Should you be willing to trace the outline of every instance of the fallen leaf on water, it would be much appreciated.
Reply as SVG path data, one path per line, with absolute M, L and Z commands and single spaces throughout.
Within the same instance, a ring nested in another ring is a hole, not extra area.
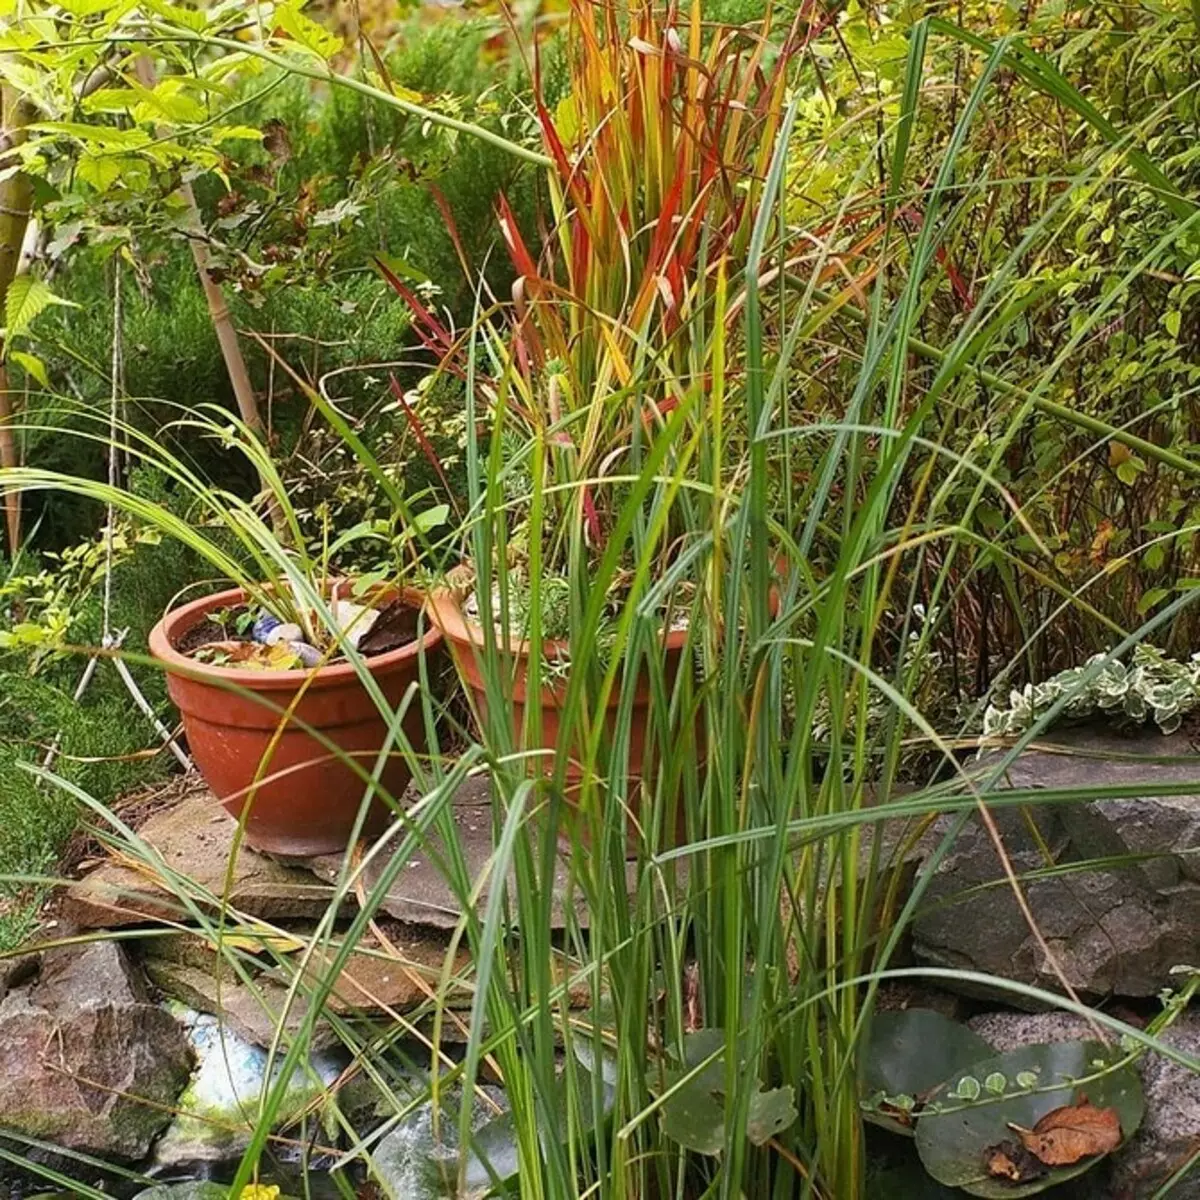
M 884 1100 L 877 1105 L 876 1110 L 879 1114 L 888 1118 L 905 1128 L 911 1128 L 915 1125 L 916 1106 L 912 1109 L 906 1109 Z
M 1025 1148 L 1048 1166 L 1069 1166 L 1086 1157 L 1109 1153 L 1121 1143 L 1120 1119 L 1116 1108 L 1097 1108 L 1082 1098 L 1078 1104 L 1059 1107 L 1044 1115 L 1031 1130 L 1014 1125 L 1009 1125 L 1019 1136 Z
M 984 1163 L 989 1175 L 995 1178 L 1002 1178 L 1014 1183 L 1025 1183 L 1044 1177 L 1049 1169 L 1022 1145 L 1013 1141 L 1006 1141 L 987 1147 L 984 1152 Z

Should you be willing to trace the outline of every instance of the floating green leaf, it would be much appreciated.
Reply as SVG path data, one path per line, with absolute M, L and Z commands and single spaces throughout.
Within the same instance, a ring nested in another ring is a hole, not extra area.
M 905 1010 L 879 1012 L 873 1017 L 860 1071 L 860 1083 L 865 1119 L 894 1131 L 912 1137 L 912 1120 L 906 1113 L 936 1088 L 991 1052 L 989 1044 L 965 1026 L 933 1010 L 913 1008 Z M 906 1107 L 898 1102 L 903 1098 L 914 1101 Z
M 727 1074 L 724 1062 L 725 1034 L 721 1029 L 703 1029 L 685 1037 L 683 1067 L 667 1073 L 668 1095 L 662 1107 L 662 1128 L 666 1136 L 693 1151 L 707 1155 L 717 1155 L 724 1149 L 726 1137 L 726 1100 Z M 763 1144 L 791 1125 L 797 1118 L 793 1088 L 789 1086 L 766 1090 L 755 1079 L 747 1123 L 747 1137 L 756 1144 Z M 744 1064 L 739 1063 L 738 1079 L 745 1080 Z
M 762 1145 L 790 1126 L 798 1116 L 794 1101 L 794 1088 L 786 1086 L 756 1093 L 751 1097 L 747 1127 L 747 1136 L 756 1145 Z

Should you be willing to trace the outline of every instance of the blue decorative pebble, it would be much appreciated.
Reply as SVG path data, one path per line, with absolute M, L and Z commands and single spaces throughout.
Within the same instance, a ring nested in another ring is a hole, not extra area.
M 319 666 L 323 658 L 321 652 L 311 645 L 302 641 L 291 641 L 288 646 L 295 653 L 305 667 L 310 668 Z
M 265 612 L 255 620 L 251 630 L 251 637 L 255 642 L 267 644 L 268 634 L 284 622 L 271 613 Z

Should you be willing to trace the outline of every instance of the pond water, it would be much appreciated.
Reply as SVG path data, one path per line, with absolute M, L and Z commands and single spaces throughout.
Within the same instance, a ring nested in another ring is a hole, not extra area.
M 90 1166 L 59 1160 L 47 1166 L 62 1178 L 78 1180 L 79 1184 L 102 1192 L 119 1200 L 132 1200 L 151 1188 L 156 1190 L 145 1200 L 218 1200 L 218 1189 L 201 1186 L 206 1184 L 223 1185 L 232 1182 L 238 1164 L 232 1163 L 214 1169 L 213 1164 L 195 1164 L 192 1168 L 178 1167 L 169 1176 L 149 1177 L 136 1172 L 106 1172 Z M 341 1171 L 342 1188 L 323 1162 L 311 1160 L 307 1169 L 298 1162 L 265 1155 L 258 1183 L 279 1186 L 281 1197 L 310 1197 L 314 1200 L 341 1200 L 347 1184 L 353 1194 L 365 1197 L 377 1194 L 361 1171 Z M 24 1170 L 8 1165 L 0 1167 L 0 1200 L 79 1200 L 80 1191 L 58 1188 L 34 1168 Z

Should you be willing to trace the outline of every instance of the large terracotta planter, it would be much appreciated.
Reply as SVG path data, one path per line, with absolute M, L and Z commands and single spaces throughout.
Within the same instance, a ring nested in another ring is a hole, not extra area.
M 387 737 L 385 721 L 350 663 L 338 663 L 311 671 L 246 671 L 197 662 L 174 649 L 179 638 L 214 610 L 236 606 L 246 599 L 239 588 L 202 598 L 169 612 L 150 634 L 150 651 L 167 669 L 169 694 L 181 712 L 191 755 L 210 787 L 232 815 L 240 818 L 250 798 L 245 825 L 247 842 L 257 850 L 288 856 L 303 857 L 340 852 L 347 845 L 366 789 L 363 780 L 349 765 L 314 738 L 297 721 L 318 730 L 370 774 Z M 430 626 L 418 640 L 367 660 L 369 669 L 389 703 L 396 706 L 418 677 L 420 653 L 433 651 L 441 641 L 440 631 Z M 380 780 L 393 797 L 400 798 L 412 775 L 402 756 L 394 749 Z M 411 704 L 405 720 L 404 730 L 414 747 L 424 745 L 420 705 Z M 377 799 L 369 814 L 364 833 L 377 834 L 388 825 L 389 809 Z M 294 715 L 277 735 L 283 715 L 302 690 Z M 423 595 L 405 592 L 402 598 L 416 609 L 425 601 Z
M 488 699 L 481 666 L 485 637 L 483 628 L 464 614 L 457 595 L 448 589 L 433 592 L 428 603 L 433 623 L 440 629 L 453 655 L 460 676 L 481 722 L 488 719 Z M 635 817 L 640 784 L 647 766 L 646 746 L 651 726 L 652 693 L 648 677 L 638 680 L 629 732 L 629 767 L 627 795 Z M 541 728 L 535 746 L 548 752 L 537 759 L 544 774 L 553 774 L 560 731 L 560 714 L 567 692 L 567 680 L 548 682 L 543 678 L 540 701 Z M 524 726 L 526 709 L 531 697 L 528 642 L 510 642 L 505 650 L 510 659 L 512 686 L 508 698 L 514 732 L 518 737 Z M 687 630 L 675 630 L 664 633 L 668 688 L 672 684 L 685 657 L 688 640 Z M 566 774 L 566 797 L 573 802 L 579 794 L 584 772 L 578 755 L 569 752 Z M 684 824 L 681 808 L 663 826 L 670 837 L 681 839 Z M 567 656 L 567 645 L 546 639 L 542 647 L 547 660 Z M 609 698 L 605 720 L 610 731 L 614 727 L 620 698 L 618 686 Z

